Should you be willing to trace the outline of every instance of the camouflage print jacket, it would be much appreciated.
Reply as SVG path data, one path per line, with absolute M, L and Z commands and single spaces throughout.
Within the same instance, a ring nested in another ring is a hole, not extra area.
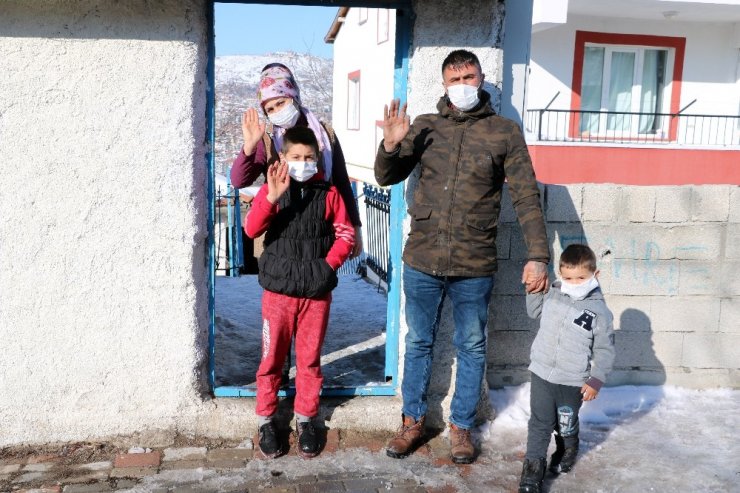
M 490 275 L 496 271 L 496 236 L 503 183 L 506 179 L 516 213 L 523 232 L 528 251 L 527 259 L 548 262 L 550 257 L 544 221 L 539 199 L 539 192 L 527 147 L 520 129 L 513 121 L 494 115 L 488 92 L 482 91 L 481 103 L 470 112 L 461 112 L 449 106 L 445 95 L 437 104 L 438 114 L 425 114 L 417 117 L 399 147 L 392 153 L 385 152 L 382 141 L 375 160 L 375 176 L 379 184 L 384 186 L 401 182 L 409 176 L 416 166 L 420 166 L 420 177 L 409 210 L 412 222 L 403 257 L 404 262 L 413 268 L 432 275 L 473 277 Z

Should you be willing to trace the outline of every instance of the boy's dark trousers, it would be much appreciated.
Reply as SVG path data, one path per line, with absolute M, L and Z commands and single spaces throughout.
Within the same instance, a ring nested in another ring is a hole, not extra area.
M 552 433 L 556 431 L 563 439 L 566 448 L 578 445 L 579 422 L 578 415 L 582 402 L 581 387 L 561 385 L 548 382 L 531 372 L 530 410 L 531 414 L 528 424 L 528 434 L 526 459 L 533 460 L 546 457 Z

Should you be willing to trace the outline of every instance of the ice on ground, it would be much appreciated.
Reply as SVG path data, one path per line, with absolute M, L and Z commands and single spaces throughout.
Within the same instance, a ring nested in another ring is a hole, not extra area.
M 386 295 L 357 275 L 339 275 L 339 286 L 334 290 L 329 323 L 322 353 L 322 371 L 324 375 L 324 386 L 359 386 L 384 382 L 386 309 Z M 216 277 L 215 307 L 216 317 L 215 351 L 216 385 L 253 385 L 260 357 L 262 320 L 261 315 L 261 304 L 262 290 L 253 274 L 239 277 Z M 291 371 L 291 378 L 295 378 L 295 367 Z

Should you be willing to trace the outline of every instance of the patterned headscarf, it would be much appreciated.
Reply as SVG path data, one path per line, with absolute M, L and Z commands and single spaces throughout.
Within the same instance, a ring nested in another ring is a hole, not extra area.
M 300 106 L 300 91 L 292 73 L 288 68 L 281 64 L 277 63 L 267 64 L 261 73 L 258 91 L 258 101 L 261 106 L 268 100 L 280 97 L 288 97 L 294 99 Z
M 329 182 L 332 176 L 333 154 L 330 139 L 325 129 L 316 116 L 307 108 L 301 105 L 300 91 L 292 73 L 287 67 L 279 63 L 271 63 L 264 67 L 261 74 L 258 92 L 258 100 L 261 108 L 265 101 L 280 97 L 288 97 L 293 99 L 297 104 L 301 112 L 306 118 L 309 127 L 313 130 L 318 142 L 323 162 L 324 179 Z M 282 139 L 285 129 L 276 126 L 273 130 L 273 142 L 278 152 L 282 150 Z

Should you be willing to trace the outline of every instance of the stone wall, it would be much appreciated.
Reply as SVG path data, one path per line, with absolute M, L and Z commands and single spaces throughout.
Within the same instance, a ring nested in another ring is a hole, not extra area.
M 617 358 L 607 384 L 668 384 L 699 388 L 740 385 L 740 186 L 663 186 L 649 187 L 583 184 L 565 186 L 543 185 L 542 203 L 546 214 L 548 233 L 555 260 L 569 242 L 587 242 L 597 254 L 602 287 L 615 319 Z M 490 310 L 489 361 L 488 381 L 493 386 L 517 384 L 528 380 L 529 349 L 538 324 L 525 313 L 523 291 L 519 282 L 525 249 L 513 209 L 509 202 L 502 212 L 498 243 L 501 262 Z

